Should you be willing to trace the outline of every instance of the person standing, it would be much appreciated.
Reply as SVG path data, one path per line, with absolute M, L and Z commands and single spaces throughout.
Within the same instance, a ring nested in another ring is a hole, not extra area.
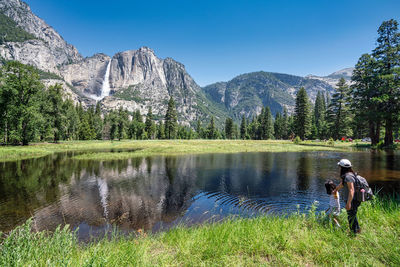
M 342 159 L 337 163 L 340 168 L 340 174 L 341 182 L 336 188 L 333 193 L 333 194 L 342 189 L 343 187 L 347 187 L 347 201 L 345 207 L 347 211 L 350 230 L 355 234 L 357 234 L 361 232 L 357 217 L 357 211 L 359 206 L 362 203 L 355 198 L 355 177 L 356 175 L 352 169 L 352 163 L 347 159 Z

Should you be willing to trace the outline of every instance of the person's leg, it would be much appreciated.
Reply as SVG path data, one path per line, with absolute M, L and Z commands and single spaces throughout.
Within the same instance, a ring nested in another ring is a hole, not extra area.
M 359 232 L 360 229 L 357 218 L 357 211 L 360 204 L 360 202 L 356 201 L 355 201 L 353 199 L 351 209 L 347 211 L 348 215 L 348 218 L 350 229 L 353 233 L 355 233 Z
M 333 217 L 333 221 L 335 222 L 336 226 L 340 228 L 341 227 L 336 217 Z
M 339 211 L 338 207 L 335 207 L 333 213 L 332 213 L 334 224 L 335 222 L 336 226 L 340 228 L 341 227 L 338 221 L 338 217 L 340 213 L 340 209 Z

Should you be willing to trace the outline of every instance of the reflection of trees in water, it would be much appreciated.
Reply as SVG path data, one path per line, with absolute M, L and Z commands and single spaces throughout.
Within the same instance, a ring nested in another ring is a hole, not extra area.
M 0 206 L 0 229 L 5 230 L 11 230 L 16 224 L 20 224 L 30 217 L 37 208 L 45 206 L 55 202 L 65 193 L 66 185 L 75 177 L 79 177 L 80 172 L 88 167 L 88 163 L 83 161 L 73 161 L 68 158 L 65 153 L 60 153 L 40 158 L 11 162 L 1 163 L 0 168 Z
M 295 192 L 309 190 L 321 190 L 315 186 L 323 187 L 320 178 L 329 175 L 336 177 L 339 170 L 334 167 L 338 157 L 348 156 L 360 174 L 366 177 L 372 186 L 379 186 L 399 191 L 400 163 L 398 154 L 371 153 L 349 154 L 320 152 L 322 153 L 252 153 L 201 155 L 194 156 L 134 158 L 127 160 L 118 160 L 101 162 L 72 160 L 65 154 L 57 154 L 42 158 L 14 162 L 0 163 L 0 229 L 6 232 L 35 214 L 38 228 L 53 227 L 58 224 L 66 222 L 75 226 L 82 222 L 101 227 L 107 223 L 115 223 L 126 229 L 136 229 L 140 228 L 151 229 L 155 223 L 160 221 L 171 222 L 185 212 L 192 202 L 192 198 L 198 190 L 209 192 L 219 191 L 222 196 L 228 195 L 241 200 L 259 196 L 277 198 L 281 197 L 283 192 Z M 378 182 L 383 179 L 393 179 L 393 181 Z
M 302 154 L 298 160 L 297 167 L 297 189 L 301 191 L 304 191 L 308 189 L 310 180 L 311 167 L 310 161 L 313 159 L 304 155 L 303 155 Z
M 213 192 L 217 190 L 223 192 L 238 196 L 251 197 L 262 195 L 265 196 L 274 196 L 278 195 L 292 187 L 293 178 L 295 174 L 292 161 L 294 163 L 297 157 L 289 153 L 243 153 L 239 154 L 221 154 L 210 157 L 206 155 L 199 156 L 196 160 L 200 171 L 198 175 L 198 187 L 207 192 Z
M 122 165 L 118 162 L 109 162 L 100 169 L 100 177 L 91 172 L 83 172 L 79 179 L 70 186 L 69 193 L 63 196 L 58 203 L 42 209 L 35 213 L 36 223 L 39 229 L 51 229 L 62 223 L 68 223 L 75 227 L 84 222 L 93 226 L 101 226 L 107 223 L 113 223 L 124 229 L 152 229 L 155 223 L 162 221 L 169 222 L 174 220 L 188 208 L 196 191 L 195 184 L 196 176 L 193 171 L 194 167 L 191 156 L 178 160 L 172 158 L 140 159 L 140 164 L 136 158 L 128 161 Z M 125 170 L 120 167 L 125 165 Z

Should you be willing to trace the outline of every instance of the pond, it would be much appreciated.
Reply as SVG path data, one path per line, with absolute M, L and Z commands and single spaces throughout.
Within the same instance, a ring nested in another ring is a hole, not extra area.
M 35 230 L 53 230 L 59 225 L 69 224 L 73 230 L 78 228 L 78 236 L 80 240 L 88 240 L 93 237 L 101 236 L 115 228 L 125 234 L 141 229 L 154 232 L 166 230 L 179 224 L 189 225 L 220 220 L 229 216 L 238 216 L 249 217 L 264 214 L 286 214 L 296 211 L 304 212 L 308 210 L 314 201 L 319 201 L 318 210 L 326 209 L 329 196 L 325 193 L 324 183 L 326 179 L 333 179 L 338 183 L 338 168 L 336 164 L 340 158 L 347 158 L 352 161 L 356 171 L 367 179 L 373 189 L 385 194 L 400 192 L 400 152 L 378 152 L 363 151 L 350 153 L 328 152 L 247 153 L 190 155 L 165 157 L 161 156 L 110 161 L 86 161 L 72 159 L 74 153 L 61 153 L 41 158 L 4 163 L 0 163 L 0 231 L 6 232 L 25 222 L 28 218 L 33 217 Z

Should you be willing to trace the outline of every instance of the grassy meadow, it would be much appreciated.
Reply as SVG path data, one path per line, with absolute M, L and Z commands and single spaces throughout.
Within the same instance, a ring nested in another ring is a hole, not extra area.
M 32 220 L 12 231 L 0 243 L 0 266 L 400 266 L 400 205 L 394 200 L 380 200 L 362 203 L 359 212 L 359 217 L 362 233 L 356 236 L 349 233 L 346 215 L 344 209 L 340 217 L 342 228 L 333 227 L 323 219 L 323 215 L 316 215 L 312 209 L 309 214 L 294 214 L 287 217 L 263 216 L 251 219 L 229 219 L 221 223 L 213 223 L 192 227 L 179 227 L 166 232 L 154 235 L 145 233 L 139 230 L 136 235 L 126 236 L 115 236 L 88 244 L 78 243 L 73 233 L 68 228 L 60 229 L 52 233 L 31 232 Z
M 207 153 L 226 153 L 249 152 L 290 152 L 313 151 L 350 151 L 355 145 L 354 143 L 336 142 L 333 146 L 327 142 L 317 142 L 309 141 L 296 144 L 290 141 L 276 140 L 124 140 L 120 141 L 64 141 L 57 144 L 51 143 L 42 143 L 32 144 L 28 146 L 4 146 L 0 147 L 0 162 L 9 161 L 46 156 L 53 153 L 70 151 L 83 152 L 75 157 L 77 159 L 105 160 L 112 159 L 124 159 L 139 156 L 166 155 L 194 154 Z M 110 150 L 121 151 L 118 153 L 109 153 Z

